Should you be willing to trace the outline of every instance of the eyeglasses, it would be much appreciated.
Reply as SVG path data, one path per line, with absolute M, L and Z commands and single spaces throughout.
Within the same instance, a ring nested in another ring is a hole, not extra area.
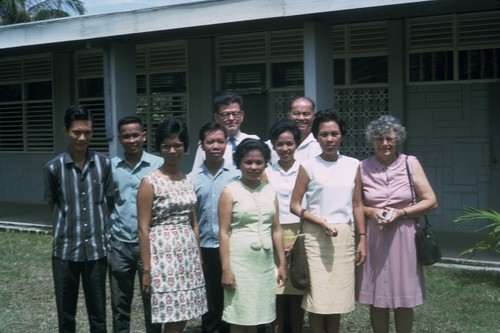
M 165 151 L 167 152 L 171 150 L 173 147 L 176 150 L 180 150 L 184 148 L 184 144 L 182 143 L 177 143 L 175 144 L 161 144 L 160 147 L 161 151 Z
M 388 143 L 393 143 L 398 139 L 395 137 L 375 137 L 374 140 L 378 143 L 383 143 L 385 141 Z
M 233 118 L 240 118 L 243 111 L 230 111 L 226 112 L 220 112 L 216 113 L 223 119 L 227 119 L 231 116 L 233 116 Z

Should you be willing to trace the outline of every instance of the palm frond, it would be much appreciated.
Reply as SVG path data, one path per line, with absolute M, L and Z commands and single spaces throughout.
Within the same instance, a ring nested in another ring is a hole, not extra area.
M 479 228 L 475 231 L 489 230 L 489 232 L 485 237 L 485 238 L 477 242 L 473 247 L 464 250 L 459 254 L 462 256 L 467 256 L 471 257 L 482 251 L 491 251 L 500 253 L 500 213 L 491 209 L 489 210 L 481 210 L 470 207 L 464 207 L 461 211 L 462 215 L 453 220 L 453 222 L 463 224 L 476 220 L 487 220 L 491 222 L 485 226 Z
M 481 220 L 486 219 L 490 220 L 494 222 L 493 224 L 500 223 L 500 213 L 493 210 L 481 210 L 465 206 L 461 211 L 462 215 L 453 220 L 453 222 L 458 223 L 463 223 L 474 220 Z

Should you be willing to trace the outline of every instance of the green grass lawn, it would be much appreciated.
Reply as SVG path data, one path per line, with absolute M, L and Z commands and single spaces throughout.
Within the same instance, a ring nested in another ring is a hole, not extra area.
M 51 236 L 19 233 L 10 233 L 0 232 L 0 332 L 5 333 L 32 332 L 57 332 L 57 320 L 51 269 L 51 244 L 52 240 Z M 426 266 L 425 271 L 427 298 L 424 305 L 416 308 L 414 332 L 424 333 L 500 333 L 500 273 L 477 271 L 467 271 Z M 341 332 L 366 333 L 371 332 L 367 307 L 358 305 L 353 312 L 342 317 Z M 144 332 L 140 301 L 138 297 L 133 306 L 132 332 Z M 83 296 L 79 300 L 77 323 L 77 332 L 88 332 L 88 328 Z M 108 300 L 108 326 L 111 333 L 111 313 Z M 197 327 L 191 327 L 190 331 L 197 331 Z

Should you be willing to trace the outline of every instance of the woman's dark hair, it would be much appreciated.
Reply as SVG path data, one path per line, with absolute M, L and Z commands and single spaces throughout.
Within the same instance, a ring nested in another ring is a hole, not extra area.
M 223 132 L 224 134 L 224 138 L 227 139 L 227 133 L 224 127 L 221 125 L 215 122 L 208 122 L 200 129 L 199 134 L 199 139 L 202 143 L 204 141 L 208 133 L 219 130 Z
M 274 147 L 276 141 L 281 134 L 288 131 L 293 135 L 295 143 L 297 147 L 300 145 L 300 141 L 301 135 L 296 123 L 293 121 L 287 119 L 283 119 L 278 121 L 273 124 L 269 132 L 269 139 Z
M 237 168 L 239 169 L 239 166 L 242 160 L 247 153 L 254 150 L 259 150 L 262 154 L 264 158 L 266 165 L 270 161 L 271 153 L 269 148 L 262 140 L 258 139 L 246 138 L 238 145 L 234 154 L 233 158 Z
M 321 123 L 332 121 L 336 122 L 339 127 L 342 136 L 345 136 L 346 132 L 346 124 L 338 115 L 333 109 L 327 109 L 316 112 L 314 120 L 312 126 L 311 131 L 314 137 L 317 139 L 319 128 Z
M 189 141 L 188 132 L 186 124 L 181 120 L 177 118 L 169 118 L 158 125 L 156 129 L 156 147 L 157 151 L 160 151 L 160 146 L 166 138 L 170 138 L 178 136 L 179 140 L 184 144 L 184 149 L 186 153 L 188 149 Z
M 71 105 L 73 106 L 69 106 L 65 113 L 64 120 L 65 127 L 68 131 L 72 125 L 73 121 L 91 121 L 93 125 L 93 118 L 91 113 L 89 109 L 82 105 Z

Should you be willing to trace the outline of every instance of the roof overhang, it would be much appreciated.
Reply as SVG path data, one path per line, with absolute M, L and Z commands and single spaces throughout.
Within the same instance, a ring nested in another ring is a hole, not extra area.
M 0 49 L 2 54 L 22 53 L 38 51 L 59 50 L 94 46 L 111 42 L 130 42 L 141 43 L 155 40 L 176 39 L 244 32 L 300 27 L 304 21 L 318 20 L 335 23 L 377 20 L 425 15 L 432 15 L 456 12 L 500 9 L 500 3 L 496 0 L 379 0 L 352 1 L 345 0 L 200 0 L 153 8 L 124 12 L 73 17 L 5 26 L 0 27 Z

